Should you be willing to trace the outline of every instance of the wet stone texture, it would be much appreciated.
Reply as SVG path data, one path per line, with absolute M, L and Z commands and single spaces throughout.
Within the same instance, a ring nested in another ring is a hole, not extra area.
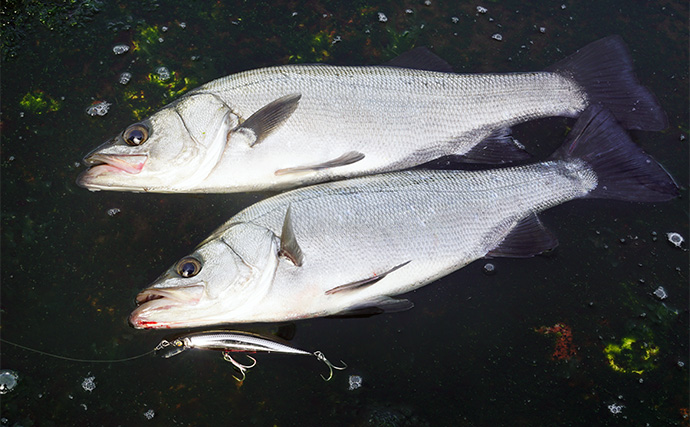
M 248 379 L 238 386 L 231 366 L 214 355 L 190 351 L 169 360 L 150 356 L 119 363 L 79 363 L 46 356 L 1 343 L 2 425 L 320 425 L 687 425 L 688 405 L 688 219 L 688 3 L 683 1 L 478 2 L 292 1 L 213 2 L 68 0 L 52 2 L 3 2 L 2 11 L 1 227 L 1 318 L 3 339 L 62 356 L 90 359 L 121 359 L 150 351 L 168 332 L 132 330 L 126 323 L 137 293 L 235 213 L 269 194 L 179 195 L 90 192 L 74 185 L 83 155 L 202 83 L 244 70 L 286 63 L 381 64 L 416 46 L 428 46 L 460 73 L 540 71 L 598 38 L 619 33 L 629 46 L 638 79 L 655 93 L 670 119 L 665 132 L 631 132 L 634 141 L 666 167 L 680 185 L 680 199 L 648 205 L 587 199 L 566 204 L 539 215 L 560 242 L 555 251 L 533 258 L 480 260 L 409 295 L 416 307 L 409 311 L 357 319 L 320 319 L 296 322 L 295 345 L 320 350 L 349 366 L 326 383 L 317 375 L 323 367 L 311 358 L 264 355 Z M 513 127 L 513 134 L 538 161 L 546 158 L 560 145 L 574 120 L 551 118 Z

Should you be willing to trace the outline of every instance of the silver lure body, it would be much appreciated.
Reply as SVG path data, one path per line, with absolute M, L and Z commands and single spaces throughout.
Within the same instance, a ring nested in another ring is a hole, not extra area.
M 166 340 L 162 341 L 156 349 L 159 350 L 166 350 L 164 357 L 169 358 L 185 350 L 190 349 L 213 350 L 235 352 L 244 352 L 255 353 L 259 352 L 312 355 L 312 353 L 295 348 L 257 335 L 244 332 L 214 331 L 203 331 L 188 334 L 170 341 Z

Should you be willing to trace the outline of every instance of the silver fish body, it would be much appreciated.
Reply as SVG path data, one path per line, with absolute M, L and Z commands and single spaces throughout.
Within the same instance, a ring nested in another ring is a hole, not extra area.
M 274 322 L 322 316 L 367 314 L 411 308 L 411 302 L 390 298 L 427 284 L 486 255 L 529 256 L 554 247 L 557 241 L 543 227 L 534 213 L 579 197 L 603 197 L 643 201 L 666 200 L 676 195 L 676 187 L 662 169 L 632 143 L 607 112 L 587 110 L 564 147 L 549 161 L 525 166 L 476 171 L 413 170 L 352 179 L 298 189 L 266 199 L 237 214 L 136 298 L 141 305 L 130 315 L 130 323 L 137 328 L 172 328 L 227 323 Z M 597 145 L 607 156 L 591 155 Z M 620 162 L 626 166 L 620 170 L 613 167 Z
M 311 183 L 408 168 L 448 155 L 464 156 L 472 161 L 500 162 L 519 158 L 525 154 L 513 146 L 512 152 L 502 148 L 500 158 L 488 155 L 494 146 L 509 147 L 514 143 L 506 134 L 507 127 L 528 120 L 549 116 L 576 117 L 591 103 L 617 104 L 617 118 L 632 127 L 657 128 L 665 126 L 665 118 L 652 94 L 638 84 L 632 72 L 631 60 L 620 38 L 613 37 L 592 44 L 550 71 L 506 74 L 461 74 L 388 66 L 286 65 L 242 72 L 210 82 L 189 93 L 142 122 L 132 126 L 88 155 L 84 162 L 92 167 L 78 178 L 78 184 L 89 189 L 152 192 L 229 192 L 287 188 Z

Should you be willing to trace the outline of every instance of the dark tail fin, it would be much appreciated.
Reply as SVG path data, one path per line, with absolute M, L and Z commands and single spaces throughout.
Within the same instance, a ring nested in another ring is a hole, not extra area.
M 546 69 L 573 79 L 584 88 L 590 99 L 590 104 L 601 104 L 607 107 L 625 128 L 654 131 L 663 130 L 668 126 L 667 117 L 654 95 L 646 88 L 640 84 L 633 71 L 632 59 L 625 44 L 620 36 L 611 36 L 591 43 L 575 53 Z
M 597 187 L 589 193 L 587 197 L 612 199 L 643 202 L 656 202 L 670 200 L 678 195 L 678 188 L 674 181 L 662 166 L 635 144 L 609 111 L 595 104 L 583 112 L 565 142 L 550 158 L 555 159 L 581 159 L 588 163 L 597 175 L 598 183 Z

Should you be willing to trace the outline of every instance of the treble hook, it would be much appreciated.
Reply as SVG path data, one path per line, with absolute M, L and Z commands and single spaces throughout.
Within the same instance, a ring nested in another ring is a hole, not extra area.
M 345 366 L 342 367 L 334 366 L 325 356 L 322 352 L 318 351 L 317 351 L 313 353 L 313 354 L 317 359 L 323 362 L 328 366 L 329 370 L 329 377 L 327 378 L 320 374 L 324 381 L 329 381 L 332 377 L 333 373 L 333 369 L 339 370 L 343 370 L 347 368 L 347 365 L 341 359 L 341 363 Z
M 242 375 L 242 378 L 240 379 L 235 376 L 233 376 L 238 382 L 242 383 L 246 377 L 246 371 L 256 365 L 257 361 L 249 355 L 246 356 L 254 362 L 250 365 L 243 365 L 238 362 L 232 358 L 231 353 L 227 351 L 223 351 L 223 359 L 233 364 Z

